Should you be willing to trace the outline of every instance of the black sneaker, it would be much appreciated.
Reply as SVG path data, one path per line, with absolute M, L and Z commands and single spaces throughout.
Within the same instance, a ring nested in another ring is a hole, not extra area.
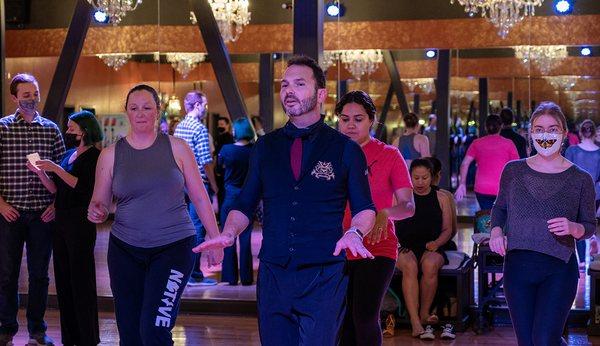
M 14 346 L 13 341 L 13 336 L 6 334 L 0 334 L 0 346 Z
M 30 338 L 28 342 L 27 346 L 55 346 L 53 339 L 47 336 L 44 332 L 40 334 L 30 335 Z
M 442 331 L 441 336 L 440 334 L 441 339 L 450 340 L 454 340 L 456 337 L 453 325 L 449 324 L 447 324 L 442 327 Z

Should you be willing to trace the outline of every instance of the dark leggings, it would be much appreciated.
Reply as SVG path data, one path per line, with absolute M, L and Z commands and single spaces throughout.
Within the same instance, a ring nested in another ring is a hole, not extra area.
M 562 334 L 568 315 L 576 294 L 579 275 L 576 256 L 572 255 L 568 263 L 554 257 L 537 252 L 526 250 L 512 250 L 507 253 L 504 264 L 504 290 L 517 340 L 520 346 L 542 346 L 562 345 Z
M 347 308 L 343 325 L 341 345 L 382 345 L 382 334 L 380 322 L 380 311 L 381 305 L 384 295 L 388 288 L 393 275 L 396 262 L 390 258 L 377 256 L 375 259 L 352 260 L 348 261 L 349 281 L 347 296 Z

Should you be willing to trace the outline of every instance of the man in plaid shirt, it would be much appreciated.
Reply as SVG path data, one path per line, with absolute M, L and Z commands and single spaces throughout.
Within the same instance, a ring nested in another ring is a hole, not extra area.
M 38 175 L 27 167 L 27 154 L 38 153 L 41 159 L 47 159 L 59 163 L 65 153 L 63 138 L 57 125 L 51 121 L 40 116 L 37 110 L 40 99 L 38 82 L 33 76 L 26 74 L 18 74 L 12 79 L 10 87 L 11 98 L 17 105 L 16 113 L 0 119 L 0 315 L 0 346 L 12 345 L 12 339 L 18 329 L 17 315 L 18 311 L 18 283 L 23 247 L 26 243 L 29 280 L 27 315 L 28 330 L 30 337 L 29 345 L 53 345 L 53 341 L 45 333 L 47 328 L 44 319 L 49 285 L 48 268 L 51 254 L 54 213 L 54 196 L 44 186 Z
M 174 136 L 185 140 L 192 149 L 207 191 L 214 202 L 215 197 L 218 192 L 218 188 L 215 180 L 213 159 L 208 130 L 202 122 L 206 114 L 207 106 L 207 98 L 202 92 L 194 90 L 189 92 L 186 96 L 184 101 L 184 105 L 187 115 L 177 126 L 175 130 Z M 205 278 L 200 268 L 200 254 L 198 254 L 198 259 L 194 265 L 194 269 L 187 285 L 196 285 L 209 286 L 217 284 L 216 280 L 209 278 Z M 206 232 L 200 220 L 192 203 L 190 202 L 188 207 L 190 216 L 195 226 L 197 234 L 197 244 L 203 243 Z

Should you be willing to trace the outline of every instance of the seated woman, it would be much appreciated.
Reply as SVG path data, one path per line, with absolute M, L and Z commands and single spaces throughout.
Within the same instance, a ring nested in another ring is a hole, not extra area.
M 426 159 L 416 159 L 411 162 L 410 172 L 414 190 L 415 208 L 415 216 L 396 222 L 396 231 L 400 248 L 396 267 L 403 272 L 402 283 L 402 289 L 412 328 L 412 335 L 424 339 L 434 339 L 432 324 L 439 322 L 437 316 L 429 314 L 438 284 L 438 272 L 447 261 L 445 254 L 441 249 L 452 238 L 452 211 L 450 198 L 444 193 L 432 188 L 433 167 L 430 161 Z M 419 282 L 419 273 L 423 274 Z M 427 328 L 423 329 L 423 324 L 427 324 Z

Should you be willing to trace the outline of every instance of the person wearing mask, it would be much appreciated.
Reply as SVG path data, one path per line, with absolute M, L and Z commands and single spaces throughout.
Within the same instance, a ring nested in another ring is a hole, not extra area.
M 228 213 L 232 210 L 240 193 L 248 171 L 250 156 L 253 146 L 253 142 L 255 138 L 255 134 L 247 118 L 241 118 L 233 121 L 233 137 L 236 141 L 232 144 L 224 145 L 218 155 L 218 163 L 217 168 L 223 174 L 224 180 L 224 200 L 221 208 L 220 219 L 221 226 L 225 224 Z M 240 251 L 238 272 L 238 259 L 236 241 L 234 241 L 233 245 L 224 249 L 224 258 L 222 268 L 221 281 L 233 285 L 237 285 L 239 279 L 244 286 L 253 285 L 253 261 L 251 247 L 252 221 L 247 228 L 239 234 Z
M 208 104 L 205 94 L 197 90 L 189 91 L 184 100 L 184 105 L 186 112 L 186 116 L 177 126 L 173 136 L 184 140 L 192 150 L 206 190 L 209 194 L 212 204 L 216 206 L 219 203 L 216 201 L 219 191 L 214 171 L 213 155 L 214 149 L 210 135 L 207 128 L 202 121 L 206 117 Z M 188 283 L 191 286 L 212 286 L 217 284 L 216 280 L 205 276 L 201 269 L 200 261 L 201 255 L 198 253 L 198 261 L 195 261 L 194 270 Z M 206 233 L 206 229 L 197 213 L 197 207 L 191 201 L 188 205 L 188 211 L 196 229 L 197 241 L 197 245 L 204 241 Z
M 461 201 L 466 194 L 466 182 L 469 166 L 474 160 L 477 165 L 474 188 L 477 200 L 480 206 L 481 210 L 490 210 L 496 198 L 498 192 L 501 173 L 506 163 L 513 160 L 519 159 L 518 153 L 516 148 L 512 141 L 499 135 L 502 124 L 500 117 L 492 114 L 487 117 L 485 121 L 485 127 L 487 132 L 486 136 L 476 139 L 469 147 L 460 167 L 459 185 L 455 193 L 455 197 L 457 201 Z
M 107 257 L 111 289 L 114 297 L 116 321 L 119 333 L 120 345 L 173 345 L 171 330 L 175 325 L 182 293 L 191 274 L 195 262 L 199 260 L 192 250 L 196 243 L 196 231 L 188 213 L 185 200 L 186 191 L 210 237 L 217 238 L 219 233 L 214 214 L 193 153 L 188 144 L 181 139 L 158 133 L 156 124 L 159 117 L 160 103 L 158 93 L 148 85 L 141 84 L 131 88 L 126 97 L 125 108 L 130 125 L 128 135 L 102 151 L 97 164 L 94 190 L 88 210 L 88 219 L 96 224 L 106 222 L 113 195 L 116 202 L 115 217 L 110 234 Z M 209 265 L 221 263 L 223 255 L 219 248 L 206 253 Z
M 516 337 L 519 345 L 566 345 L 562 333 L 577 291 L 579 274 L 575 252 L 575 241 L 591 237 L 596 230 L 596 223 L 594 203 L 595 195 L 594 185 L 590 175 L 561 156 L 561 145 L 567 134 L 566 120 L 560 108 L 552 102 L 542 102 L 531 115 L 530 128 L 532 140 L 538 154 L 529 158 L 508 163 L 503 170 L 500 185 L 500 192 L 491 213 L 491 238 L 489 242 L 491 250 L 504 257 L 503 280 L 504 291 Z
M 527 142 L 525 138 L 514 131 L 512 125 L 514 121 L 514 116 L 513 111 L 509 108 L 503 108 L 500 113 L 500 117 L 502 121 L 502 128 L 499 134 L 503 137 L 511 140 L 515 146 L 517 150 L 520 159 L 527 158 Z
M 221 148 L 225 145 L 234 143 L 234 139 L 231 130 L 231 123 L 228 117 L 218 117 L 218 123 L 217 127 L 218 133 L 215 140 L 215 152 L 217 156 L 221 150 Z
M 566 149 L 565 158 L 585 171 L 590 174 L 595 185 L 595 206 L 597 211 L 600 206 L 600 147 L 595 144 L 594 141 L 596 134 L 596 126 L 592 120 L 586 118 L 580 125 L 580 129 L 581 143 L 570 146 Z M 581 240 L 577 242 L 577 251 L 580 267 L 585 267 L 586 259 L 586 240 Z
M 100 152 L 94 145 L 103 139 L 101 127 L 94 115 L 86 110 L 69 116 L 65 136 L 65 145 L 69 149 L 59 165 L 50 160 L 41 160 L 27 166 L 33 171 L 51 173 L 57 178 L 50 189 L 56 192 L 55 208 L 56 212 L 56 228 L 53 239 L 53 258 L 57 295 L 60 313 L 61 336 L 63 345 L 97 345 L 100 341 L 99 333 L 94 250 L 96 238 L 96 225 L 87 219 L 87 209 L 92 196 L 96 165 Z
M 266 346 L 295 345 L 315 345 L 332 346 L 337 344 L 339 332 L 343 321 L 348 280 L 344 250 L 363 258 L 375 258 L 363 245 L 363 239 L 371 230 L 375 221 L 375 209 L 369 188 L 366 160 L 359 145 L 324 123 L 324 118 L 319 111 L 327 96 L 324 72 L 314 60 L 305 56 L 295 56 L 289 59 L 281 82 L 280 99 L 289 121 L 286 125 L 259 138 L 251 155 L 247 178 L 234 207 L 229 213 L 220 237 L 205 242 L 195 249 L 200 251 L 231 246 L 236 236 L 246 229 L 253 217 L 258 202 L 261 197 L 264 205 L 264 225 L 257 284 L 258 322 L 261 344 Z M 344 232 L 342 224 L 345 208 L 348 201 L 353 215 L 350 228 Z
M 349 284 L 347 296 L 348 306 L 346 311 L 341 342 L 342 345 L 382 345 L 382 334 L 380 320 L 380 310 L 383 298 L 392 278 L 397 258 L 397 242 L 393 221 L 407 218 L 414 215 L 414 202 L 410 177 L 405 163 L 397 148 L 387 145 L 370 136 L 370 131 L 375 121 L 376 108 L 370 96 L 362 91 L 351 91 L 342 97 L 336 106 L 335 113 L 339 119 L 339 130 L 361 146 L 367 160 L 369 184 L 377 212 L 377 218 L 373 229 L 363 241 L 364 247 L 376 258 L 367 259 L 347 253 L 349 278 Z M 349 229 L 351 221 L 351 213 L 347 207 L 344 222 L 344 228 Z
M 405 126 L 404 132 L 392 145 L 397 147 L 408 165 L 414 159 L 430 156 L 430 150 L 428 138 L 426 136 L 419 134 L 419 128 L 418 117 L 413 113 L 409 113 L 404 115 L 403 119 Z
M 428 139 L 429 143 L 430 151 L 429 151 L 431 155 L 435 155 L 436 134 L 437 132 L 437 116 L 434 114 L 430 114 L 428 118 L 428 124 L 425 128 L 423 133 Z
M 416 159 L 411 162 L 410 171 L 414 191 L 415 209 L 414 216 L 396 222 L 396 232 L 399 244 L 398 260 L 395 266 L 402 271 L 402 289 L 411 324 L 413 336 L 426 340 L 431 340 L 435 338 L 432 325 L 439 323 L 438 316 L 431 314 L 431 308 L 437 289 L 439 271 L 448 261 L 443 249 L 453 235 L 452 226 L 452 212 L 450 198 L 445 194 L 432 188 L 433 166 L 428 159 Z
M 11 99 L 17 107 L 15 113 L 0 119 L 0 322 L 0 346 L 12 345 L 12 341 L 19 328 L 17 317 L 19 308 L 18 297 L 19 276 L 24 244 L 27 249 L 28 286 L 27 317 L 27 327 L 30 339 L 29 343 L 35 345 L 54 345 L 54 341 L 46 335 L 47 326 L 44 320 L 49 286 L 48 268 L 51 255 L 55 213 L 54 194 L 47 187 L 51 179 L 41 170 L 37 175 L 27 168 L 28 156 L 48 160 L 59 163 L 65 152 L 62 134 L 55 123 L 41 116 L 38 112 L 40 97 L 39 85 L 34 76 L 27 74 L 17 74 L 12 79 L 9 87 Z

